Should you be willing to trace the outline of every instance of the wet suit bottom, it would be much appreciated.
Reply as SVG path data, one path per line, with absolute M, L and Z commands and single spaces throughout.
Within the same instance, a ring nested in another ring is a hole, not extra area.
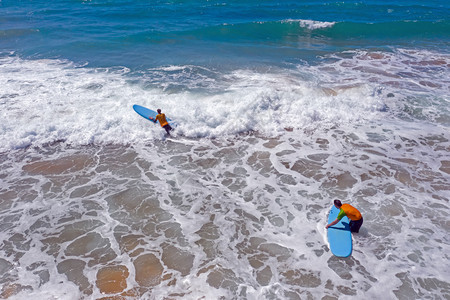
M 172 130 L 172 127 L 168 124 L 162 127 L 166 130 L 166 131 L 169 136 L 170 134 L 170 130 Z
M 363 218 L 361 216 L 361 220 L 360 218 L 359 220 L 355 221 L 350 220 L 349 225 L 351 232 L 353 232 L 358 233 L 361 226 L 362 226 L 363 222 Z

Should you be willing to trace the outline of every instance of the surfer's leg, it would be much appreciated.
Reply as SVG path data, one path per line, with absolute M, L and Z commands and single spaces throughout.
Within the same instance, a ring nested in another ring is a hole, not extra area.
M 170 136 L 170 130 L 172 130 L 172 127 L 171 126 L 167 124 L 168 125 L 166 125 L 163 127 L 166 131 L 169 136 Z
M 358 233 L 361 226 L 362 226 L 363 222 L 363 218 L 359 219 L 361 220 L 354 221 L 350 221 L 349 225 L 350 227 L 351 232 L 353 232 Z

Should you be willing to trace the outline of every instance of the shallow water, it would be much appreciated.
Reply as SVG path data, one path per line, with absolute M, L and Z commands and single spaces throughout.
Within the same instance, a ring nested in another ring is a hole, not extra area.
M 448 198 L 450 169 L 448 133 L 434 129 L 435 133 L 425 133 L 419 128 L 393 133 L 385 129 L 387 125 L 374 123 L 370 127 L 338 128 L 311 133 L 287 132 L 281 137 L 273 138 L 250 134 L 224 139 L 200 139 L 172 138 L 141 146 L 89 146 L 72 148 L 58 143 L 50 146 L 13 151 L 2 155 L 1 225 L 3 284 L 2 296 L 75 299 L 87 297 L 98 298 L 115 295 L 159 299 L 168 297 L 177 299 L 220 298 L 274 299 L 363 297 L 381 298 L 380 289 L 399 299 L 448 297 L 450 289 L 448 278 Z M 354 250 L 351 257 L 344 259 L 334 257 L 324 241 L 325 221 L 332 199 L 337 197 L 358 207 L 366 218 L 361 233 L 354 235 Z

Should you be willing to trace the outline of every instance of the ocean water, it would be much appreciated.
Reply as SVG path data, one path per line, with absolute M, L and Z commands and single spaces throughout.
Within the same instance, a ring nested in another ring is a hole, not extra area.
M 450 299 L 450 5 L 445 1 L 180 1 L 108 0 L 50 1 L 0 0 L 0 298 L 12 299 L 228 299 Z M 336 197 L 358 208 L 365 218 L 360 233 L 353 235 L 353 255 L 345 259 L 333 256 L 328 247 L 325 228 L 328 211 Z M 180 124 L 169 138 L 162 129 L 139 117 L 132 109 L 133 103 L 161 110 Z

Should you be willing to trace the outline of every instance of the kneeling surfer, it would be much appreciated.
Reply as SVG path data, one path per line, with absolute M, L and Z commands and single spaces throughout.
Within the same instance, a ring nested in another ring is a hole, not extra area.
M 167 121 L 164 113 L 161 113 L 161 109 L 157 109 L 157 113 L 158 113 L 156 117 L 155 118 L 149 117 L 149 119 L 153 121 L 155 124 L 158 120 L 160 124 L 162 128 L 164 128 L 169 136 L 170 136 L 170 130 L 172 130 L 172 128 Z
M 361 227 L 363 223 L 363 219 L 361 213 L 355 208 L 349 204 L 342 204 L 341 201 L 336 199 L 334 202 L 335 207 L 339 209 L 340 211 L 335 221 L 332 222 L 326 226 L 327 230 L 330 226 L 332 226 L 336 224 L 345 216 L 346 216 L 350 219 L 350 223 L 349 224 L 351 232 L 355 232 L 358 233 L 360 228 Z

